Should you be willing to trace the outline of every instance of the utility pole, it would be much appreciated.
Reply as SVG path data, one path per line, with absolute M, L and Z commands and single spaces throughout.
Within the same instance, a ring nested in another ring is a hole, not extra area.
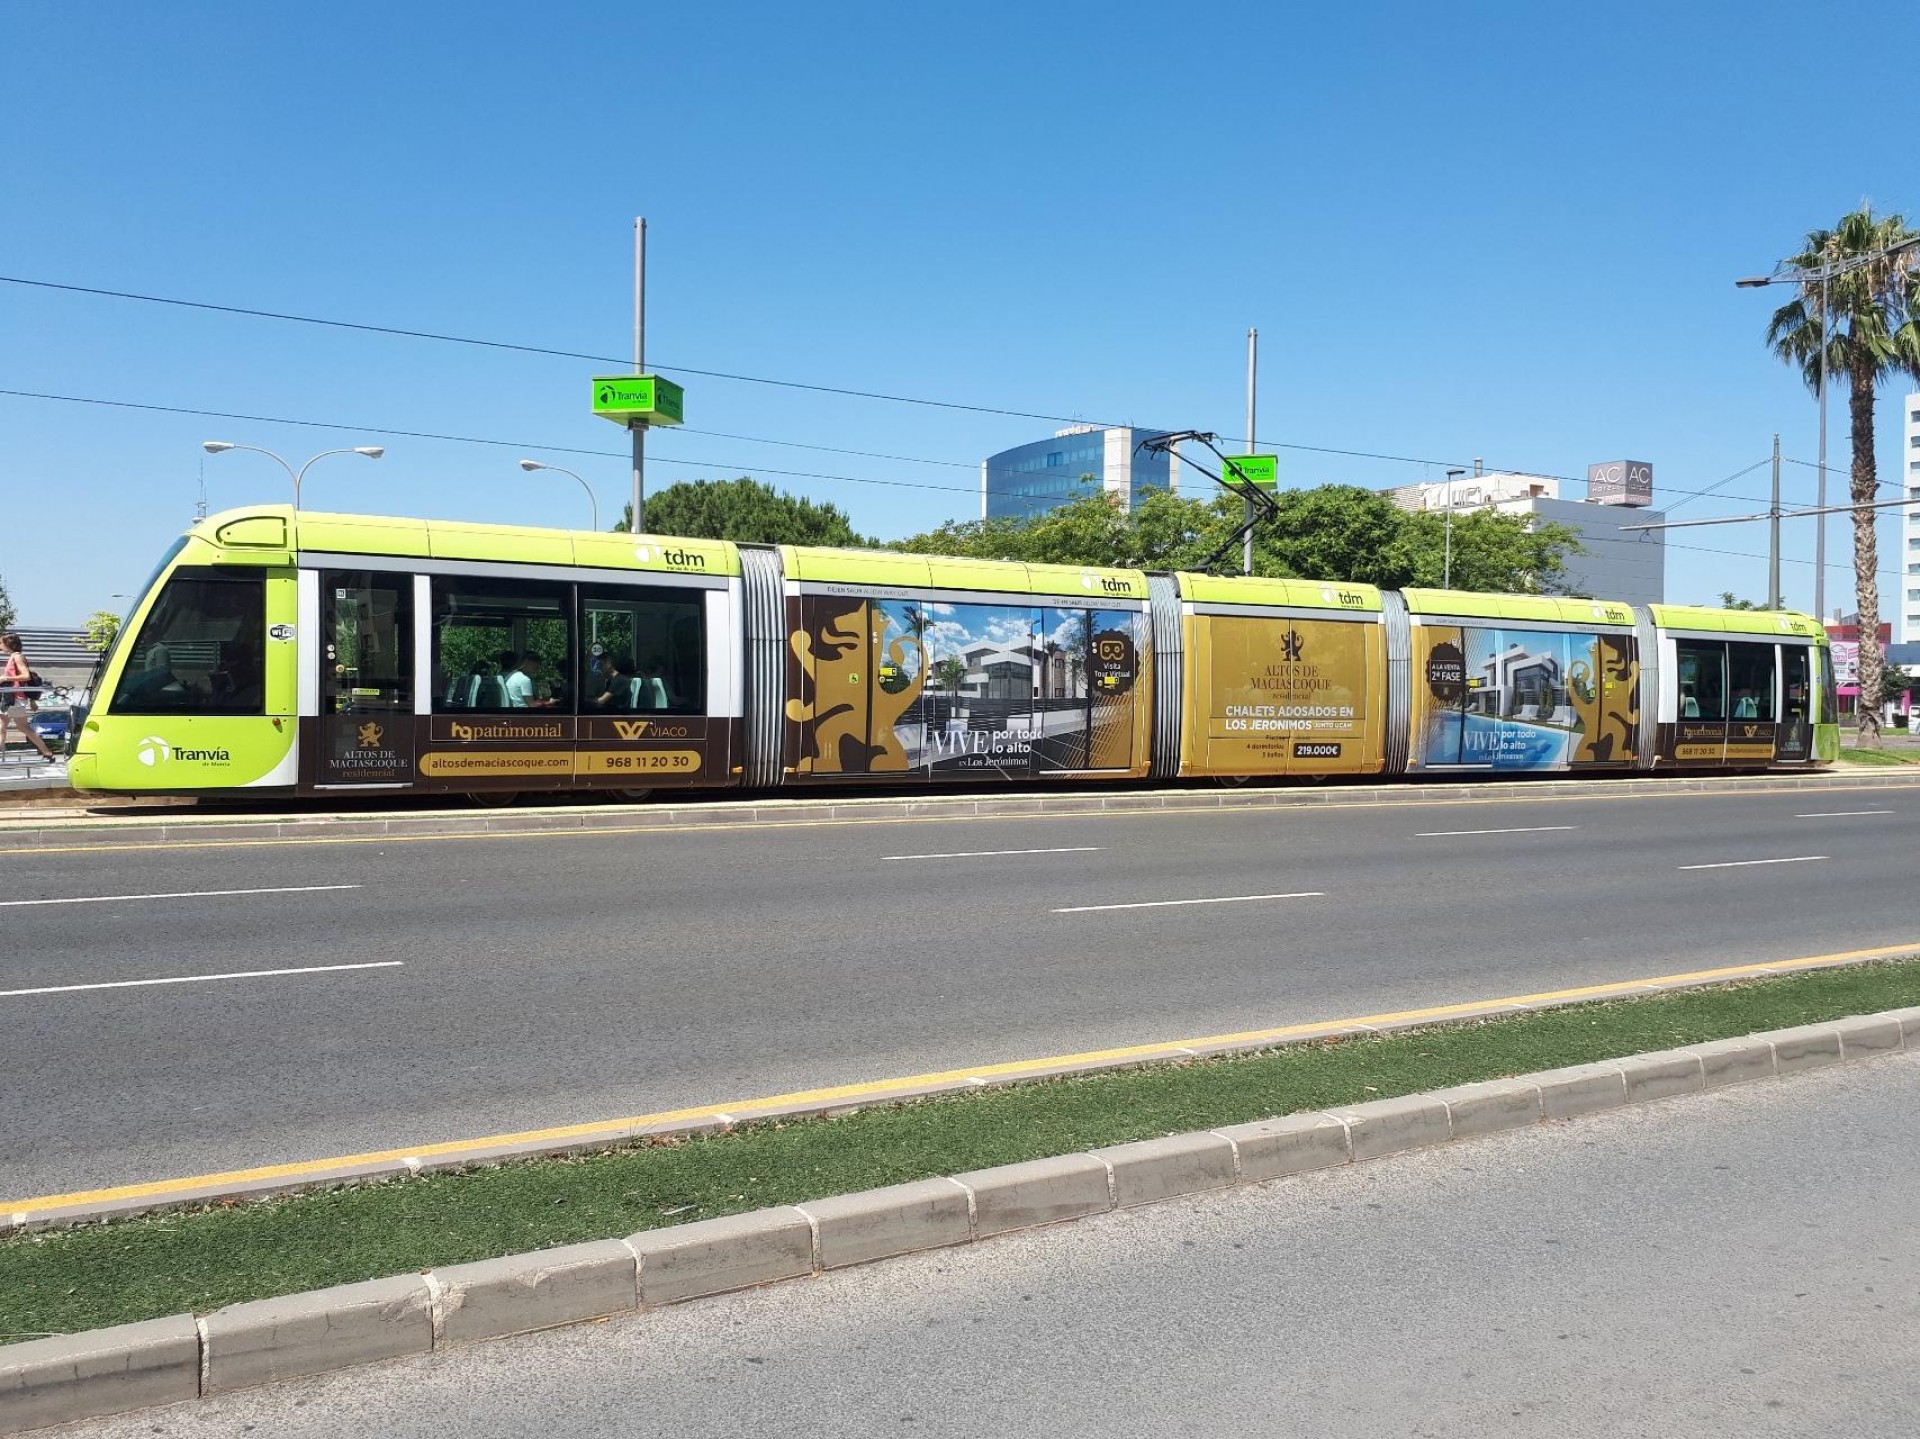
M 1257 327 L 1248 330 L 1246 416 L 1247 434 L 1244 453 L 1251 455 L 1256 452 Z M 1247 531 L 1243 544 L 1243 574 L 1250 574 L 1253 562 L 1254 544 L 1253 537 L 1254 509 L 1252 499 L 1244 501 L 1244 514 Z
M 1443 590 L 1451 590 L 1451 537 L 1453 502 L 1453 477 L 1467 473 L 1464 469 L 1453 468 L 1446 471 L 1446 485 L 1444 501 L 1444 531 Z M 1479 462 L 1475 460 L 1477 475 Z
M 1780 577 L 1781 547 L 1781 461 L 1780 438 L 1777 432 L 1773 437 L 1770 505 L 1769 514 L 1769 548 L 1768 593 L 1766 609 L 1783 608 Z M 1823 521 L 1825 516 L 1816 516 L 1817 520 Z
M 636 375 L 644 373 L 645 277 L 647 220 L 642 217 L 635 219 L 633 370 Z M 644 459 L 646 424 L 642 422 L 629 422 L 632 447 L 632 506 L 631 531 L 636 534 L 643 532 L 645 495 Z

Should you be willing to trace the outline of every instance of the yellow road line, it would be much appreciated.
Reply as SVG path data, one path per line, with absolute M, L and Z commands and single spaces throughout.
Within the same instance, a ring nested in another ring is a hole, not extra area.
M 665 823 L 607 827 L 341 836 L 292 836 L 206 840 L 179 839 L 138 842 L 0 847 L 0 856 L 17 856 L 208 849 L 227 849 L 611 837 L 661 833 L 772 832 L 830 827 L 1012 822 L 1256 813 L 1260 812 L 1330 814 L 1354 810 L 1499 805 L 1684 798 L 1695 801 L 1791 794 L 1786 788 L 1743 791 L 1675 791 L 1447 799 L 1387 799 L 1349 803 L 1237 804 L 1098 809 L 1026 814 L 882 816 L 845 816 L 815 820 L 750 820 L 709 823 Z M 1873 791 L 1881 785 L 1820 787 L 1822 795 Z
M 670 1110 L 622 1118 L 98 1189 L 0 1202 L 0 1215 L 18 1218 L 53 1209 L 173 1196 L 318 1176 L 355 1167 L 470 1155 L 481 1157 L 505 1147 L 563 1143 L 629 1134 L 639 1129 L 714 1120 L 726 1121 L 758 1110 L 833 1106 L 979 1080 L 1057 1077 L 1063 1071 L 1122 1061 L 1180 1057 L 1183 1052 L 1216 1047 L 1264 1047 L 1362 1028 L 1459 1017 L 1506 1006 L 1562 1004 L 1629 994 L 1651 985 L 1708 984 L 1920 952 L 1920 939 L 1905 944 L 1711 969 L 1320 1022 L 1089 1051 L 791 1092 L 767 1097 Z

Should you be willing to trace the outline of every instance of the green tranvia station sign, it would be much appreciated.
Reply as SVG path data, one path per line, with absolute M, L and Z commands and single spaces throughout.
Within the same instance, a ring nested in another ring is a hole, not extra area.
M 1241 455 L 1230 457 L 1230 464 L 1223 467 L 1222 478 L 1228 480 L 1242 479 L 1263 490 L 1276 490 L 1278 485 L 1278 460 L 1276 455 Z M 1240 475 L 1234 474 L 1236 466 Z
M 683 424 L 684 392 L 680 385 L 655 375 L 596 376 L 593 380 L 593 413 L 623 426 L 639 424 L 653 426 Z

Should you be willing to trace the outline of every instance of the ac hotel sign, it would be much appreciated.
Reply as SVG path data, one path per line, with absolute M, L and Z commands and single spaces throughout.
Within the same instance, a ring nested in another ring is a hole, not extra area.
M 1588 500 L 1593 503 L 1621 506 L 1642 507 L 1652 504 L 1652 468 L 1650 462 L 1618 461 L 1590 465 L 1588 469 Z

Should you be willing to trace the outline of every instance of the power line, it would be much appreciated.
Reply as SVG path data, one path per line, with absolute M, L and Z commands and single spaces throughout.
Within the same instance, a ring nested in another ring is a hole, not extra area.
M 1730 551 L 1719 548 L 1671 542 L 1667 542 L 1667 548 L 1692 551 L 1730 557 L 1742 558 L 1764 563 L 1768 560 L 1768 556 L 1747 552 Z M 1782 562 L 1808 566 L 1817 564 L 1816 560 L 1783 555 Z M 1883 578 L 1906 579 L 1899 570 L 1876 570 L 1875 574 Z
M 13 389 L 0 389 L 0 395 L 61 403 L 361 433 L 502 448 L 530 449 L 557 454 L 616 459 L 628 459 L 627 453 L 528 441 L 401 429 L 392 427 L 316 420 Z M 723 462 L 656 456 L 658 463 L 717 471 L 728 471 L 890 488 L 905 488 L 978 497 L 978 486 L 959 486 L 788 469 L 738 461 Z M 876 458 L 907 459 L 913 458 L 768 439 L 764 437 L 730 435 L 725 437 L 757 443 L 784 444 Z M 1091 493 L 1091 487 L 1081 484 L 1068 488 L 1035 493 L 1027 498 L 1069 500 Z M 1767 503 L 1756 497 L 1720 494 L 1713 497 L 1757 504 Z M 1355 451 L 1332 451 L 1322 448 L 1320 452 L 1350 454 L 1366 458 L 1392 458 Z M 1701 495 L 1708 493 L 1667 488 L 1669 493 Z M 921 461 L 971 468 L 961 462 Z M 721 432 L 699 432 L 719 437 Z
M 1706 497 L 1715 493 L 1722 486 L 1747 475 L 1771 462 L 1770 456 L 1711 484 L 1706 490 L 1685 495 L 1685 497 L 1667 507 L 1668 514 L 1697 498 Z M 1738 499 L 1742 497 L 1729 495 L 1723 497 L 1729 499 Z M 1772 503 L 1769 501 L 1750 501 L 1756 503 Z
M 626 459 L 627 453 L 503 439 L 395 429 L 386 427 L 239 413 L 100 398 L 0 389 L 1 396 L 190 416 L 334 430 L 338 431 L 574 455 Z M 793 470 L 729 462 L 653 457 L 656 462 L 720 471 L 731 470 L 888 487 L 943 491 L 978 496 L 978 486 L 964 487 Z
M 0 282 L 46 290 L 199 310 L 215 313 L 542 356 L 627 366 L 631 359 L 544 346 L 291 313 L 5 275 L 0 275 Z M 1098 428 L 1136 428 L 1060 415 L 917 396 L 908 396 L 662 363 L 655 368 L 691 375 L 845 396 L 1072 425 L 1088 423 Z M 1447 468 L 1457 461 L 1270 440 L 1256 442 L 1274 450 Z M 773 444 L 903 462 L 970 468 L 975 462 L 876 453 L 760 437 L 704 432 L 749 442 Z M 1575 477 L 1518 469 L 1500 470 L 1495 472 L 1526 473 L 1574 484 Z M 542 446 L 560 453 L 603 453 Z M 1244 438 L 1226 437 L 1222 442 L 1237 445 L 1248 443 Z
M 681 434 L 695 434 L 739 441 L 891 461 L 976 470 L 979 462 L 970 462 L 877 452 L 766 437 L 729 433 L 684 426 L 675 426 L 676 431 Z
M 1 275 L 0 282 L 35 288 L 375 334 L 415 339 L 627 367 L 632 359 L 549 347 L 273 311 Z M 1077 419 L 1007 408 L 888 393 L 660 363 L 654 369 L 708 378 L 960 411 L 1069 424 L 1082 423 Z
M 1815 470 L 1820 468 L 1817 462 L 1811 462 L 1782 456 L 1783 460 L 1787 463 Z M 1876 476 L 1875 482 L 1876 486 L 1898 490 L 1902 488 L 1899 482 L 1881 479 Z M 1850 472 L 1830 463 L 1826 467 L 1829 473 L 1850 479 Z

